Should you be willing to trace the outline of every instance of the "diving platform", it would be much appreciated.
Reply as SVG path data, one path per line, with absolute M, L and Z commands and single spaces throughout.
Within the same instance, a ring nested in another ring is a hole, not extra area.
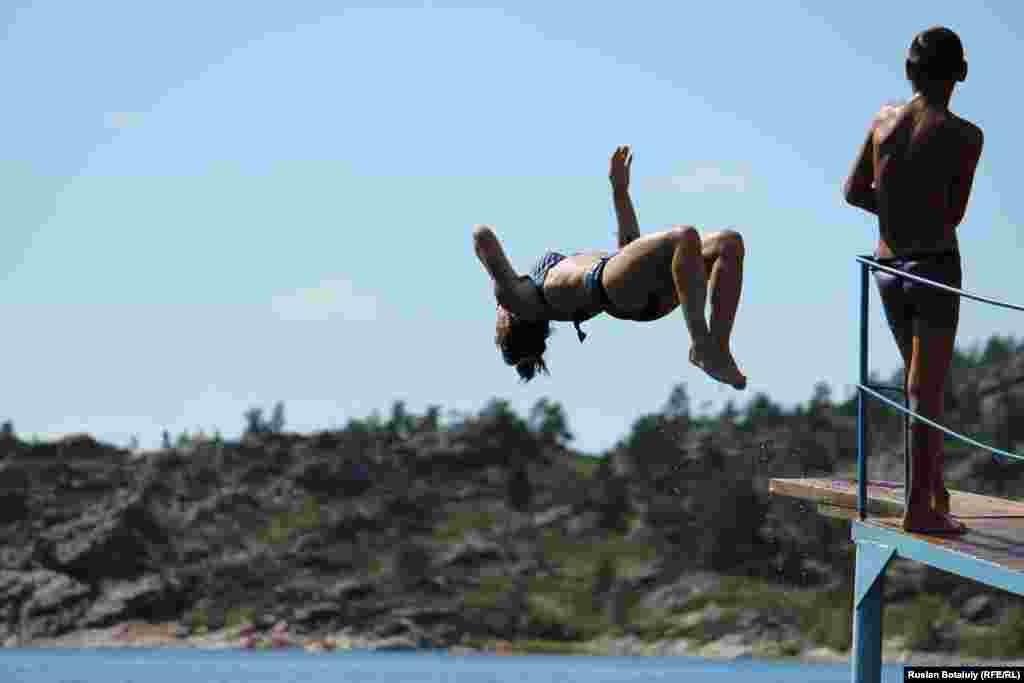
M 804 500 L 818 505 L 820 512 L 830 516 L 846 518 L 852 522 L 852 537 L 855 542 L 866 541 L 892 548 L 895 556 L 909 559 L 1015 593 L 1024 594 L 1024 503 L 958 491 L 950 490 L 950 513 L 969 528 L 961 535 L 933 535 L 904 532 L 901 526 L 904 492 L 902 483 L 869 481 L 867 509 L 872 516 L 862 521 L 857 519 L 856 498 L 857 481 L 842 479 L 807 478 L 803 479 L 771 479 L 770 493 Z
M 880 680 L 882 633 L 883 592 L 885 572 L 891 559 L 897 557 L 916 561 L 1012 593 L 1024 595 L 1024 503 L 958 491 L 950 490 L 950 513 L 968 527 L 966 533 L 958 535 L 935 535 L 904 532 L 901 523 L 904 501 L 904 488 L 901 482 L 867 481 L 865 489 L 864 512 L 872 515 L 862 517 L 858 509 L 858 484 L 857 480 L 816 478 L 770 479 L 770 493 L 806 501 L 817 506 L 820 513 L 850 520 L 852 539 L 857 545 L 854 591 L 854 641 L 851 653 L 854 683 L 874 683 Z
M 912 411 L 904 387 L 873 384 L 868 371 L 869 274 L 880 271 L 990 305 L 1024 312 L 1024 307 L 980 296 L 904 272 L 867 255 L 855 257 L 860 271 L 859 354 L 857 392 L 857 466 L 855 479 L 771 479 L 770 492 L 816 503 L 820 513 L 849 520 L 856 553 L 851 664 L 853 683 L 880 683 L 881 672 L 882 621 L 885 571 L 893 556 L 909 559 L 1013 593 L 1024 595 L 1024 503 L 951 490 L 950 512 L 967 526 L 966 534 L 940 535 L 905 532 L 901 527 L 905 490 L 901 482 L 869 481 L 867 464 L 870 454 L 867 401 L 872 398 L 904 414 L 904 479 L 909 479 L 910 419 L 992 454 L 999 463 L 1024 462 L 1024 456 L 989 446 Z M 902 404 L 885 394 L 902 395 Z

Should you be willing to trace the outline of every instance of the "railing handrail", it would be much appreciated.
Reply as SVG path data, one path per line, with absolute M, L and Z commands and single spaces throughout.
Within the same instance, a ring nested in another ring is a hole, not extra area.
M 873 269 L 882 270 L 900 277 L 913 280 L 926 285 L 978 301 L 1018 311 L 1024 312 L 1024 307 L 970 293 L 963 290 L 907 273 L 879 263 L 875 257 L 868 255 L 855 256 L 857 261 L 867 265 Z
M 854 257 L 861 264 L 860 339 L 860 378 L 857 384 L 858 396 L 858 482 L 857 503 L 859 518 L 864 521 L 867 513 L 866 464 L 868 447 L 867 438 L 867 415 L 864 396 L 870 395 L 902 412 L 906 419 L 911 417 L 960 440 L 1011 460 L 1024 460 L 1024 456 L 1011 453 L 982 443 L 928 419 L 880 394 L 876 389 L 887 390 L 891 387 L 871 387 L 868 378 L 868 323 L 868 278 L 870 270 L 880 270 L 967 298 L 1001 307 L 1024 312 L 1024 307 L 969 293 L 962 290 L 898 270 L 882 264 L 873 256 L 863 255 Z M 905 471 L 906 475 L 905 492 L 909 494 L 909 444 L 906 436 L 904 446 Z M 905 422 L 905 428 L 909 428 L 909 423 Z
M 880 400 L 895 408 L 899 411 L 907 415 L 923 422 L 949 435 L 995 454 L 1016 460 L 1024 460 L 1024 456 L 1011 453 L 985 444 L 965 435 L 959 433 L 941 425 L 910 410 L 886 397 L 866 386 L 858 385 L 858 388 L 863 390 Z

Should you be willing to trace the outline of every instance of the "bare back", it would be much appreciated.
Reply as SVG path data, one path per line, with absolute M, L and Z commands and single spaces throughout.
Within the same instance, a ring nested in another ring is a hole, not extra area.
M 981 131 L 976 126 L 944 109 L 927 105 L 924 97 L 917 97 L 902 106 L 883 108 L 876 117 L 872 137 L 874 177 L 880 232 L 878 255 L 885 257 L 911 253 L 944 251 L 957 248 L 956 229 L 963 217 L 981 146 Z

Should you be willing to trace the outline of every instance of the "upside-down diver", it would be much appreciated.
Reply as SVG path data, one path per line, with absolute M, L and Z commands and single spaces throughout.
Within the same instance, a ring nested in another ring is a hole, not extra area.
M 692 341 L 688 360 L 716 380 L 742 390 L 748 383 L 731 354 L 729 343 L 742 288 L 744 245 L 740 234 L 730 229 L 700 236 L 693 226 L 680 226 L 641 236 L 629 190 L 632 155 L 629 146 L 620 146 L 611 157 L 609 174 L 618 226 L 618 250 L 613 253 L 596 250 L 566 255 L 550 251 L 543 255 L 527 276 L 516 273 L 492 228 L 480 225 L 473 229 L 474 250 L 493 281 L 497 307 L 496 342 L 506 363 L 515 367 L 522 380 L 529 381 L 539 372 L 548 373 L 543 357 L 553 321 L 573 321 L 581 342 L 586 337 L 579 324 L 605 312 L 615 319 L 642 322 L 661 319 L 680 306 Z M 704 311 L 710 298 L 710 321 Z

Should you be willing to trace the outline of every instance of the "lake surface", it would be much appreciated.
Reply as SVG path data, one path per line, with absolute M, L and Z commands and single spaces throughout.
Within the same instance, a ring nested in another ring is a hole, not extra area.
M 316 655 L 295 651 L 274 652 L 177 650 L 0 650 L 0 677 L 4 683 L 355 683 L 572 683 L 636 683 L 654 681 L 713 681 L 721 683 L 848 683 L 851 674 L 848 664 L 811 664 L 758 660 L 716 661 L 685 657 L 454 656 L 443 653 L 396 653 L 352 652 Z M 902 681 L 902 665 L 885 666 L 882 680 L 894 683 Z

